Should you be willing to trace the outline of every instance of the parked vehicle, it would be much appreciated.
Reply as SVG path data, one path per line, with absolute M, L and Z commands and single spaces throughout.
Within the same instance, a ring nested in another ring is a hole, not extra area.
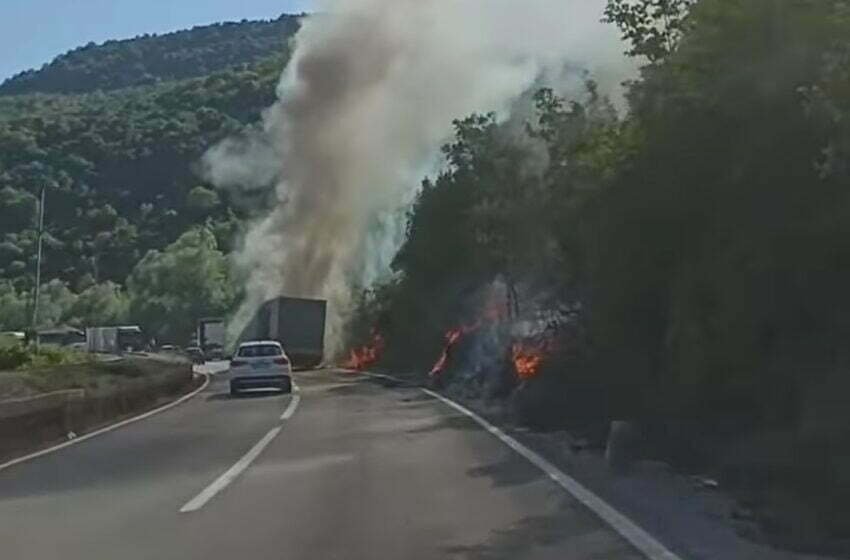
M 0 346 L 25 343 L 26 339 L 26 334 L 21 331 L 5 331 L 0 333 Z
M 206 361 L 204 352 L 200 347 L 196 346 L 191 346 L 185 349 L 186 355 L 191 359 L 194 364 L 202 364 Z
M 145 341 L 141 328 L 137 326 L 119 326 L 115 327 L 91 327 L 86 329 L 85 336 L 86 345 L 89 352 L 118 354 L 127 351 L 141 351 L 145 349 Z
M 207 359 L 212 360 L 220 360 L 224 358 L 224 353 L 223 349 L 225 345 L 226 325 L 223 319 L 217 318 L 209 318 L 199 320 L 196 334 L 197 344 L 203 351 Z
M 207 350 L 205 353 L 206 359 L 209 361 L 220 361 L 225 359 L 225 355 L 224 350 L 222 346 L 215 344 L 211 344 L 213 345 L 208 345 Z
M 42 345 L 67 346 L 77 343 L 86 343 L 86 333 L 79 329 L 67 326 L 60 326 L 47 329 L 41 329 L 37 331 L 38 342 Z
M 239 340 L 275 340 L 285 347 L 294 368 L 307 368 L 319 366 L 323 359 L 327 301 L 285 297 L 279 297 L 262 305 L 241 335 Z
M 285 393 L 291 392 L 291 366 L 290 361 L 283 348 L 277 341 L 262 340 L 247 342 L 240 344 L 233 357 L 230 364 L 230 393 L 235 396 L 245 389 L 279 389 Z

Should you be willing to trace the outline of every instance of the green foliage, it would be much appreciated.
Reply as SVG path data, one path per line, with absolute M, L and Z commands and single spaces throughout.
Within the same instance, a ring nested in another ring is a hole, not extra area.
M 0 346 L 0 371 L 7 370 L 13 370 L 28 365 L 32 359 L 32 353 L 24 346 L 20 344 L 8 345 Z
M 39 326 L 54 326 L 59 324 L 67 317 L 68 313 L 73 307 L 76 302 L 77 297 L 69 288 L 67 284 L 57 279 L 54 279 L 41 286 L 40 296 L 39 311 L 36 324 Z
M 730 452 L 728 471 L 748 471 L 748 482 L 735 484 L 745 495 L 757 481 L 763 500 L 784 507 L 805 500 L 818 525 L 845 536 L 850 530 L 846 523 L 825 522 L 826 518 L 847 519 L 846 508 L 834 508 L 836 485 L 817 482 L 835 479 L 850 440 L 850 412 L 842 406 L 814 430 L 805 420 L 823 409 L 824 387 L 840 392 L 850 360 L 845 348 L 850 331 L 850 300 L 847 296 L 850 222 L 847 79 L 850 72 L 850 20 L 846 3 L 834 1 L 702 0 L 690 10 L 687 30 L 675 50 L 647 69 L 631 91 L 631 125 L 639 131 L 640 142 L 624 162 L 613 187 L 600 198 L 595 222 L 598 245 L 592 273 L 593 298 L 592 331 L 596 345 L 598 373 L 612 389 L 616 410 L 644 421 L 666 454 L 683 463 L 716 458 L 719 444 L 744 437 L 756 451 L 749 453 Z
M 589 81 L 583 98 L 567 105 L 550 90 L 541 90 L 530 102 L 534 123 L 499 122 L 494 115 L 475 115 L 455 123 L 455 140 L 443 148 L 447 167 L 433 180 L 426 180 L 410 212 L 406 239 L 393 262 L 397 277 L 362 294 L 350 328 L 353 345 L 364 343 L 374 326 L 387 339 L 385 362 L 408 367 L 419 359 L 420 367 L 430 367 L 442 345 L 444 329 L 470 317 L 464 304 L 478 289 L 499 278 L 508 285 L 515 310 L 522 310 L 517 285 L 531 281 L 539 285 L 573 287 L 581 283 L 583 263 L 580 214 L 597 190 L 608 181 L 619 158 L 621 129 L 611 104 L 597 92 L 595 84 Z
M 102 284 L 92 285 L 79 294 L 68 312 L 67 322 L 81 326 L 99 326 L 128 324 L 129 320 L 129 302 L 128 298 L 119 285 L 107 281 Z
M 0 189 L 0 221 L 10 230 L 19 230 L 33 226 L 36 214 L 37 204 L 37 198 L 28 192 L 18 190 L 9 186 Z M 13 252 L 17 255 L 21 252 L 16 247 Z
M 37 326 L 42 327 L 50 327 L 69 321 L 78 302 L 78 296 L 61 280 L 55 279 L 41 285 Z M 0 330 L 23 330 L 30 325 L 33 294 L 28 290 L 19 290 L 12 283 L 0 281 Z M 73 322 L 84 325 L 89 324 L 86 316 L 80 315 Z
M 66 324 L 82 327 L 126 324 L 129 320 L 129 302 L 127 296 L 119 285 L 109 282 L 101 284 L 82 284 L 77 294 L 64 282 L 55 279 L 42 285 L 40 297 L 38 324 L 39 328 Z M 21 331 L 29 327 L 31 319 L 32 292 L 26 290 L 18 290 L 9 282 L 0 282 L 0 331 L 7 330 Z
M 608 142 L 615 141 L 619 133 L 615 113 L 606 100 L 597 94 L 595 84 L 589 82 L 586 98 L 567 107 L 549 90 L 541 90 L 534 99 L 538 120 L 535 126 L 518 126 L 515 122 L 497 123 L 493 115 L 471 117 L 456 123 L 456 140 L 444 148 L 448 167 L 434 182 L 426 181 L 412 212 L 406 241 L 395 260 L 394 268 L 405 273 L 407 281 L 437 286 L 449 283 L 459 276 L 474 285 L 500 276 L 508 279 L 554 274 L 563 282 L 575 281 L 575 232 L 562 231 L 565 215 L 577 212 L 600 183 L 596 178 L 606 174 L 614 161 Z
M 30 324 L 27 315 L 28 308 L 26 295 L 18 291 L 15 286 L 8 282 L 0 281 L 0 330 L 11 330 L 15 331 L 22 330 Z
M 63 365 L 84 364 L 92 361 L 92 357 L 85 352 L 63 348 L 44 346 L 36 350 L 34 346 L 27 347 L 21 344 L 0 346 L 0 371 L 23 370 Z
M 637 387 L 646 388 L 639 413 L 688 414 L 697 426 L 714 422 L 714 412 L 724 403 L 727 425 L 714 427 L 731 432 L 770 418 L 793 418 L 795 412 L 782 404 L 801 387 L 791 362 L 818 363 L 829 347 L 839 348 L 846 335 L 840 317 L 850 309 L 839 287 L 847 280 L 838 263 L 847 259 L 841 240 L 848 226 L 848 200 L 841 185 L 847 174 L 836 167 L 830 177 L 817 170 L 826 146 L 837 140 L 835 128 L 814 119 L 800 91 L 818 88 L 830 53 L 847 38 L 848 27 L 839 25 L 831 3 L 714 0 L 700 2 L 689 16 L 694 27 L 667 62 L 649 73 L 633 90 L 633 122 L 642 129 L 642 148 L 627 161 L 616 188 L 606 195 L 602 204 L 608 225 L 601 228 L 599 239 L 606 252 L 597 264 L 595 279 L 595 324 L 612 372 L 627 366 L 633 377 L 624 388 L 624 400 Z M 768 384 L 775 389 L 770 396 L 758 389 Z M 656 391 L 660 375 L 666 388 L 664 393 Z M 800 278 L 789 274 L 793 270 L 806 271 Z
M 623 39 L 629 41 L 633 47 L 627 53 L 633 56 L 644 56 L 651 62 L 658 62 L 674 52 L 679 42 L 689 27 L 688 15 L 690 7 L 698 0 L 609 0 L 604 11 L 604 21 L 617 25 L 623 33 Z
M 223 222 L 222 234 L 245 215 L 227 197 L 198 186 L 195 164 L 211 145 L 259 119 L 260 111 L 275 100 L 274 90 L 283 63 L 277 58 L 252 67 L 217 73 L 203 78 L 105 94 L 99 93 L 74 96 L 31 95 L 0 98 L 0 277 L 31 287 L 32 281 L 26 273 L 33 270 L 36 198 L 42 185 L 47 185 L 46 228 L 55 243 L 44 252 L 44 277 L 61 279 L 74 285 L 87 274 L 100 281 L 123 282 L 135 263 L 150 249 L 162 249 L 193 225 Z
M 41 69 L 12 78 L 0 86 L 0 329 L 22 329 L 29 325 L 35 272 L 37 198 L 42 187 L 48 187 L 42 277 L 50 280 L 43 285 L 38 320 L 40 328 L 63 323 L 81 326 L 143 322 L 157 335 L 168 315 L 157 315 L 156 308 L 189 312 L 174 331 L 159 334 L 184 337 L 196 309 L 211 308 L 217 315 L 233 298 L 229 288 L 191 291 L 205 264 L 213 262 L 212 284 L 219 287 L 226 263 L 217 249 L 199 250 L 198 271 L 174 264 L 182 256 L 180 243 L 165 249 L 188 231 L 203 231 L 201 247 L 213 236 L 218 249 L 231 251 L 251 210 L 202 184 L 197 163 L 209 146 L 256 123 L 262 110 L 274 102 L 276 84 L 290 54 L 288 42 L 299 26 L 299 17 L 284 16 L 276 21 L 215 25 L 162 36 L 144 37 L 77 49 Z M 134 306 L 123 286 L 132 272 L 136 280 Z M 153 295 L 149 304 L 140 300 L 142 293 Z M 190 293 L 190 304 L 176 303 Z
M 214 72 L 256 63 L 273 53 L 284 52 L 288 49 L 288 41 L 300 27 L 300 16 L 282 15 L 278 20 L 215 24 L 162 35 L 146 35 L 127 40 L 111 40 L 99 45 L 91 43 L 60 56 L 40 69 L 25 71 L 0 84 L 0 95 L 35 93 L 80 93 L 140 86 L 207 75 Z
M 30 356 L 29 361 L 18 369 L 42 368 L 62 365 L 83 364 L 91 362 L 96 359 L 86 352 L 67 348 L 46 346 L 42 346 L 37 351 L 33 348 L 28 349 Z
M 196 186 L 187 194 L 187 204 L 190 209 L 203 213 L 207 213 L 216 208 L 220 203 L 219 195 L 214 191 L 201 186 Z
M 141 323 L 146 332 L 160 340 L 181 341 L 189 337 L 199 319 L 205 316 L 225 315 L 234 303 L 235 293 L 230 283 L 227 258 L 219 251 L 214 234 L 207 227 L 198 227 L 187 232 L 163 251 L 150 251 L 135 267 L 127 282 L 130 299 L 130 314 L 133 319 Z
M 535 96 L 537 119 L 518 134 L 517 125 L 478 115 L 456 123 L 456 140 L 446 148 L 446 168 L 434 181 L 427 181 L 412 211 L 407 238 L 394 263 L 399 276 L 363 297 L 356 325 L 363 340 L 367 323 L 376 324 L 387 340 L 390 363 L 427 370 L 440 351 L 440 330 L 457 323 L 471 294 L 497 276 L 532 293 L 556 292 L 581 303 L 585 332 L 581 358 L 551 368 L 564 376 L 524 393 L 529 408 L 566 417 L 569 413 L 541 409 L 541 402 L 565 403 L 539 387 L 574 394 L 591 384 L 593 399 L 583 399 L 584 422 L 603 425 L 613 417 L 634 419 L 644 428 L 650 453 L 682 465 L 702 468 L 721 459 L 767 487 L 762 498 L 774 504 L 809 503 L 813 519 L 836 535 L 848 535 L 846 500 L 834 498 L 850 440 L 850 408 L 828 395 L 843 395 L 850 361 L 850 295 L 850 190 L 850 6 L 839 0 L 703 0 L 697 2 L 611 1 L 606 12 L 647 64 L 628 90 L 629 112 L 620 123 L 592 83 L 581 102 L 569 103 L 544 89 Z M 752 442 L 762 454 L 755 465 L 742 465 L 729 445 Z

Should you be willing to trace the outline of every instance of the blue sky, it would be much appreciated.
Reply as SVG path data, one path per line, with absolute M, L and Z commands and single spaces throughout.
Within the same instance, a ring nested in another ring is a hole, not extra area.
M 0 81 L 22 70 L 39 67 L 65 51 L 92 41 L 99 43 L 109 39 L 127 38 L 146 33 L 161 33 L 214 22 L 247 19 L 265 19 L 277 17 L 282 13 L 298 13 L 310 10 L 312 1 L 308 0 L 0 0 Z

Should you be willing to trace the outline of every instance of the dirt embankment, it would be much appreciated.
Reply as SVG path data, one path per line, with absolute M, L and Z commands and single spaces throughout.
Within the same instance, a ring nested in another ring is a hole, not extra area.
M 182 361 L 168 361 L 139 357 L 128 357 L 109 362 L 96 362 L 0 373 L 0 461 L 18 456 L 33 450 L 86 433 L 113 422 L 154 408 L 189 390 L 196 382 L 190 363 Z

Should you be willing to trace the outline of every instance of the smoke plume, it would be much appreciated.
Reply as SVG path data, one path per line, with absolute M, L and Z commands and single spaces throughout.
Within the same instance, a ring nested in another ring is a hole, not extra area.
M 423 174 L 433 171 L 440 145 L 452 136 L 452 121 L 474 112 L 494 111 L 506 117 L 513 101 L 544 75 L 563 76 L 565 67 L 589 70 L 604 91 L 611 92 L 629 71 L 616 30 L 599 22 L 604 0 L 330 0 L 319 3 L 318 15 L 307 18 L 297 36 L 293 58 L 278 84 L 279 101 L 265 112 L 262 130 L 249 138 L 227 140 L 204 157 L 209 176 L 218 186 L 255 188 L 262 184 L 276 183 L 276 200 L 267 217 L 252 227 L 237 258 L 237 265 L 247 276 L 247 298 L 235 323 L 244 323 L 262 301 L 281 295 L 329 298 L 329 344 L 332 351 L 353 287 L 365 285 L 384 273 L 404 231 L 405 208 L 414 195 Z

